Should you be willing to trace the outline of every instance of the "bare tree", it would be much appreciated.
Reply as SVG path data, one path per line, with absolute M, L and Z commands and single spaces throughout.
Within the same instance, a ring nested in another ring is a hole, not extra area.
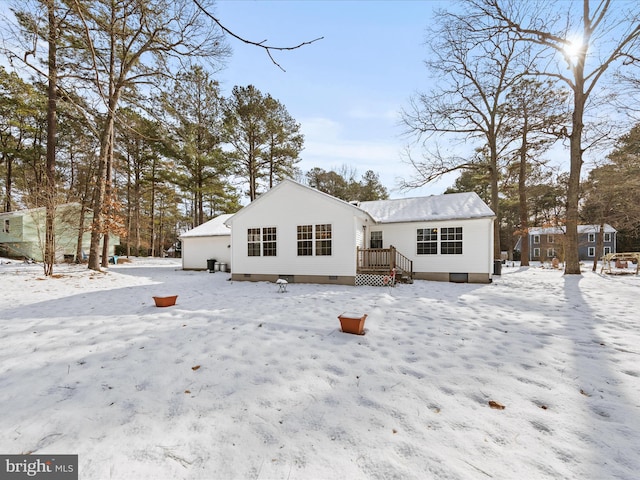
M 613 151 L 608 155 L 605 163 L 591 170 L 587 180 L 583 184 L 583 198 L 581 202 L 581 217 L 590 223 L 600 225 L 600 233 L 597 239 L 596 251 L 594 257 L 593 271 L 597 269 L 597 260 L 601 258 L 603 253 L 603 231 L 605 223 L 613 224 L 618 231 L 633 231 L 640 227 L 640 124 L 636 124 L 628 133 L 619 138 Z
M 484 168 L 488 172 L 491 186 L 491 207 L 499 219 L 494 224 L 494 258 L 500 258 L 500 236 L 499 179 L 503 156 L 510 142 L 505 139 L 506 120 L 505 111 L 506 96 L 519 76 L 515 65 L 520 57 L 515 36 L 510 33 L 495 33 L 493 20 L 483 14 L 469 11 L 459 12 L 439 12 L 436 18 L 436 27 L 428 36 L 433 39 L 430 44 L 433 59 L 426 62 L 427 67 L 441 80 L 430 92 L 414 98 L 409 109 L 403 112 L 403 121 L 409 133 L 415 135 L 425 143 L 437 136 L 452 136 L 480 142 L 476 144 L 475 157 L 461 157 L 442 155 L 438 152 L 425 154 L 422 161 L 409 159 L 415 170 L 414 179 L 404 182 L 403 187 L 408 188 L 418 187 L 438 178 L 447 173 L 459 170 Z
M 66 10 L 60 7 L 56 0 L 38 0 L 35 4 L 34 11 L 16 9 L 14 12 L 21 30 L 14 38 L 21 37 L 32 43 L 30 48 L 26 48 L 23 56 L 18 55 L 15 51 L 4 49 L 11 62 L 18 59 L 47 81 L 47 119 L 46 160 L 44 190 L 44 198 L 46 211 L 45 220 L 45 237 L 43 261 L 45 275 L 52 275 L 55 261 L 55 225 L 57 196 L 56 185 L 56 157 L 57 111 L 59 82 L 58 49 L 66 23 L 64 19 Z M 45 41 L 47 54 L 46 69 L 41 69 L 41 65 L 35 61 L 39 44 L 41 40 Z
M 557 90 L 552 82 L 544 83 L 527 78 L 521 78 L 508 95 L 507 115 L 509 119 L 507 132 L 517 146 L 514 152 L 514 165 L 517 169 L 518 203 L 519 222 L 517 233 L 520 237 L 521 251 L 521 266 L 529 266 L 529 245 L 528 238 L 529 222 L 528 191 L 527 184 L 532 162 L 539 168 L 544 162 L 540 157 L 546 151 L 562 136 L 563 127 L 569 119 L 566 113 L 565 103 L 567 95 L 562 91 Z
M 596 89 L 607 71 L 612 68 L 637 62 L 640 45 L 640 12 L 633 2 L 613 5 L 612 0 L 582 0 L 582 9 L 577 9 L 573 3 L 544 1 L 534 2 L 522 2 L 514 0 L 472 0 L 478 9 L 498 23 L 498 31 L 515 35 L 519 40 L 535 46 L 548 53 L 548 61 L 543 68 L 530 70 L 528 74 L 548 77 L 564 83 L 571 90 L 573 103 L 571 129 L 568 135 L 570 146 L 570 165 L 567 200 L 565 265 L 565 274 L 580 274 L 578 250 L 578 237 L 580 180 L 584 149 L 584 123 L 590 97 L 598 93 Z
M 90 79 L 103 104 L 105 111 L 100 134 L 100 149 L 97 184 L 93 204 L 93 221 L 88 268 L 95 270 L 100 270 L 99 248 L 101 236 L 108 238 L 104 226 L 105 206 L 109 204 L 108 193 L 113 152 L 114 130 L 117 110 L 123 96 L 143 85 L 148 85 L 169 74 L 175 65 L 196 57 L 220 61 L 229 53 L 221 33 L 190 0 L 141 0 L 126 2 L 115 2 L 104 0 L 90 2 L 73 0 L 74 14 L 80 19 L 79 30 L 83 31 L 80 60 L 85 69 L 84 80 Z M 102 265 L 106 266 L 107 259 L 103 254 Z

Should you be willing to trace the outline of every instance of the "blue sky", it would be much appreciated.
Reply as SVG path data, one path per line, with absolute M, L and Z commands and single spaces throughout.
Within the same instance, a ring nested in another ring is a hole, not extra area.
M 284 1 L 250 0 L 219 0 L 216 5 L 216 16 L 232 31 L 254 41 L 266 40 L 269 45 L 290 46 L 319 37 L 323 39 L 294 51 L 273 53 L 276 60 L 286 71 L 275 66 L 263 50 L 229 39 L 233 54 L 222 71 L 217 74 L 225 95 L 229 94 L 234 85 L 252 85 L 279 100 L 302 127 L 306 139 L 300 167 L 305 172 L 314 167 L 330 170 L 346 165 L 357 170 L 358 179 L 368 169 L 377 172 L 393 198 L 441 193 L 455 181 L 455 175 L 429 186 L 407 192 L 396 191 L 398 177 L 410 178 L 412 170 L 402 159 L 402 153 L 411 139 L 403 137 L 398 114 L 415 92 L 429 90 L 428 72 L 423 63 L 426 57 L 425 33 L 434 9 L 443 7 L 450 2 L 430 1 L 360 1 L 292 0 Z

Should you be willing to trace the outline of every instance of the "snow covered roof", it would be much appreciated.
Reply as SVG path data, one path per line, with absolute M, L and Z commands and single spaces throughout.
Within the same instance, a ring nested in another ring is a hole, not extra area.
M 262 194 L 255 200 L 242 208 L 228 223 L 232 225 L 234 221 L 253 208 L 255 204 L 262 202 L 274 195 L 282 194 L 291 196 L 291 202 L 300 202 L 297 191 L 304 192 L 310 192 L 314 195 L 322 197 L 329 201 L 346 209 L 353 214 L 364 217 L 371 217 L 371 215 L 363 209 L 351 202 L 347 202 L 343 200 L 321 191 L 307 185 L 302 184 L 290 179 L 283 179 L 279 184 Z
M 192 237 L 219 236 L 231 235 L 231 229 L 224 224 L 234 214 L 222 214 L 180 235 L 179 238 Z
M 566 226 L 553 226 L 551 227 L 533 227 L 529 228 L 529 234 L 532 235 L 557 234 L 564 234 Z M 578 225 L 578 234 L 591 233 L 597 233 L 601 230 L 599 225 Z M 610 225 L 605 223 L 604 228 L 604 233 L 613 233 L 618 231 Z
M 457 193 L 390 200 L 384 200 L 361 202 L 358 206 L 367 213 L 379 223 L 390 223 L 445 220 L 452 219 L 465 219 L 495 217 L 494 213 L 474 191 L 466 193 Z

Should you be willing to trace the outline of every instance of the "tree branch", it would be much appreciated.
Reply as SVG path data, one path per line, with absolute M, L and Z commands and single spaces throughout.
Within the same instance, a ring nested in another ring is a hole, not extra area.
M 212 20 L 226 33 L 238 40 L 246 44 L 258 47 L 264 49 L 267 54 L 274 65 L 284 72 L 286 71 L 274 58 L 271 51 L 288 51 L 297 49 L 324 39 L 324 37 L 319 37 L 309 41 L 305 41 L 294 46 L 280 47 L 266 45 L 267 39 L 259 42 L 252 41 L 238 35 L 223 25 L 221 21 L 202 6 L 199 0 L 193 0 L 196 6 L 208 17 Z

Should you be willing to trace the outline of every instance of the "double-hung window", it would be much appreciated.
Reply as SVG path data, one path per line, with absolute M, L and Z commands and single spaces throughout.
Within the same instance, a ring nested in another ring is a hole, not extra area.
M 315 225 L 301 225 L 297 226 L 297 256 L 313 256 L 315 251 L 315 256 L 328 256 L 332 255 L 332 228 L 331 224 L 319 224 Z
M 262 248 L 263 252 L 263 256 L 276 256 L 277 252 L 277 236 L 276 227 L 266 227 L 262 229 L 262 238 L 263 243 Z
M 251 257 L 254 256 L 277 256 L 277 231 L 276 227 L 264 227 L 262 228 L 249 228 L 247 238 L 247 255 Z
M 328 256 L 332 255 L 332 231 L 331 224 L 320 224 L 315 226 L 316 250 L 315 249 L 316 256 Z
M 297 256 L 313 256 L 313 225 L 301 225 L 297 227 Z
M 379 249 L 383 248 L 383 240 L 382 231 L 371 231 L 370 234 L 370 248 L 374 248 Z
M 438 252 L 437 244 L 438 244 L 438 228 L 426 228 L 424 229 L 417 229 L 417 254 L 422 255 L 436 255 Z
M 462 227 L 443 227 L 441 230 L 441 254 L 462 254 L 463 234 Z
M 261 256 L 261 228 L 249 228 L 248 231 L 248 240 L 247 238 L 248 244 L 248 256 Z

